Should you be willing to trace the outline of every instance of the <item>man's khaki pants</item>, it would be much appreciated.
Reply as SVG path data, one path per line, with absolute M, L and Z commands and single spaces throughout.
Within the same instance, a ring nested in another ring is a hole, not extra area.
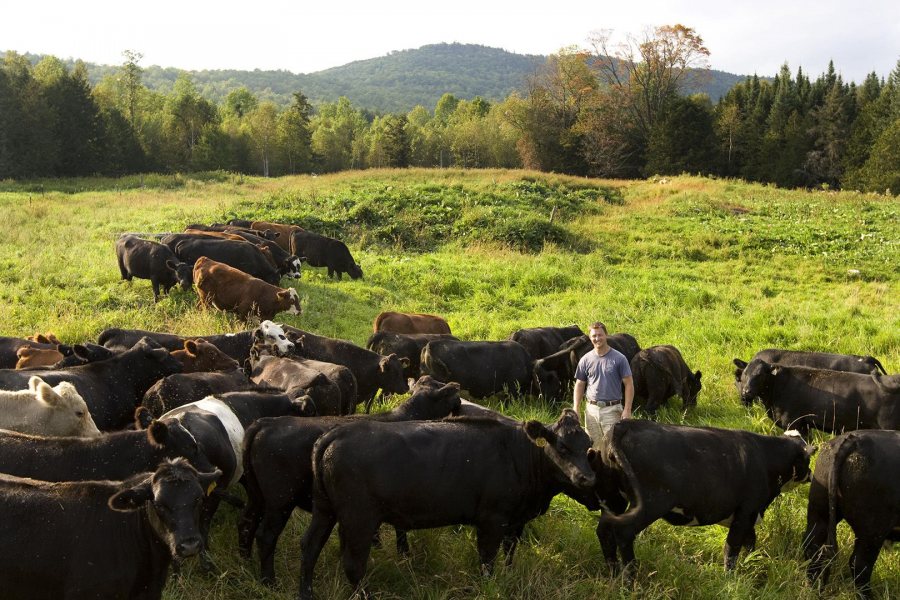
M 614 424 L 620 420 L 623 412 L 623 404 L 603 407 L 587 402 L 585 408 L 585 428 L 592 440 L 594 448 L 600 450 L 603 440 Z

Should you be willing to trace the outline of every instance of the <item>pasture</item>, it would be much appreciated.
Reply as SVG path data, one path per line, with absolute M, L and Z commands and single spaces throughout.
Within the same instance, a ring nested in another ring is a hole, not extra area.
M 345 240 L 364 271 L 364 280 L 329 280 L 324 269 L 307 269 L 297 286 L 304 313 L 275 319 L 323 335 L 365 343 L 374 317 L 382 310 L 442 314 L 461 339 L 498 340 L 523 327 L 604 321 L 611 332 L 631 332 L 643 347 L 666 343 L 678 346 L 690 368 L 704 372 L 697 408 L 683 415 L 677 398 L 658 417 L 665 422 L 749 429 L 759 433 L 779 434 L 760 407 L 743 408 L 734 389 L 732 360 L 769 346 L 878 356 L 890 374 L 900 371 L 900 199 L 855 193 L 787 191 L 755 184 L 690 177 L 640 181 L 604 181 L 518 171 L 386 170 L 275 179 L 245 178 L 222 174 L 49 181 L 29 183 L 0 182 L 0 320 L 2 336 L 22 336 L 52 330 L 63 342 L 93 341 L 105 327 L 139 328 L 187 335 L 240 331 L 246 324 L 224 313 L 196 309 L 196 294 L 175 290 L 155 305 L 148 280 L 120 281 L 113 246 L 118 233 L 180 232 L 187 224 L 253 218 L 294 223 Z M 855 597 L 846 566 L 853 539 L 846 523 L 839 526 L 839 562 L 827 587 L 808 585 L 799 541 L 805 526 L 807 485 L 776 498 L 759 527 L 757 550 L 741 557 L 735 572 L 726 574 L 721 566 L 725 527 L 675 528 L 659 521 L 640 536 L 635 544 L 640 567 L 632 584 L 608 575 L 594 531 L 597 519 L 580 505 L 559 495 L 546 515 L 532 522 L 510 568 L 499 562 L 493 578 L 480 576 L 472 531 L 447 529 L 411 532 L 411 557 L 400 559 L 387 528 L 384 547 L 372 551 L 368 578 L 377 598 L 432 599 L 483 598 L 781 598 L 793 600 Z M 165 599 L 295 598 L 300 538 L 310 515 L 296 512 L 279 544 L 276 588 L 269 589 L 256 582 L 257 563 L 240 560 L 235 549 L 237 511 L 224 506 L 216 516 L 211 545 L 218 572 L 208 576 L 191 564 L 169 579 Z M 345 598 L 350 592 L 341 570 L 336 535 L 332 537 L 315 570 L 319 598 Z M 900 549 L 882 551 L 872 580 L 876 598 L 900 597 Z M 487 404 L 517 417 L 554 421 L 562 408 L 530 399 L 504 404 L 497 398 Z

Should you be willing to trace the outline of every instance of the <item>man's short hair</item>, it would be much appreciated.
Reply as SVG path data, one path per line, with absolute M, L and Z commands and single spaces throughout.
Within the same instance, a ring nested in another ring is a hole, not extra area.
M 599 321 L 595 321 L 590 325 L 589 329 L 601 329 L 605 332 L 603 333 L 608 333 L 608 331 L 604 323 L 603 323 Z

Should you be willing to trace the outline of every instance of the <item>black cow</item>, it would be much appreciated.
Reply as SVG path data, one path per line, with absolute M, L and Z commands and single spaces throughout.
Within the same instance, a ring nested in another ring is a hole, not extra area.
M 248 502 L 239 524 L 239 552 L 249 558 L 254 537 L 257 542 L 262 581 L 272 584 L 275 580 L 274 553 L 278 539 L 295 507 L 308 511 L 312 511 L 312 472 L 311 451 L 316 440 L 324 433 L 335 427 L 362 419 L 370 419 L 388 422 L 437 419 L 447 416 L 459 408 L 459 385 L 438 383 L 429 377 L 421 377 L 414 386 L 410 398 L 393 410 L 384 413 L 339 417 L 291 418 L 262 419 L 248 429 L 245 442 L 244 461 Z M 405 540 L 398 534 L 398 545 L 403 549 Z
M 3 583 L 3 598 L 11 600 L 66 598 L 128 598 L 158 600 L 166 583 L 168 567 L 173 557 L 180 559 L 195 555 L 201 548 L 196 508 L 205 493 L 215 485 L 220 473 L 199 473 L 184 459 L 162 463 L 155 472 L 136 475 L 124 482 L 104 481 L 51 483 L 0 475 L 0 511 L 4 519 L 4 533 L 0 538 L 0 579 Z
M 335 339 L 317 335 L 284 325 L 284 330 L 295 345 L 294 352 L 305 358 L 342 365 L 350 369 L 357 381 L 357 403 L 365 403 L 365 411 L 369 412 L 376 393 L 380 387 L 385 393 L 405 393 L 410 389 L 403 373 L 408 361 L 393 355 L 384 356 L 360 347 L 348 341 Z
M 479 559 L 483 567 L 489 571 L 502 542 L 520 535 L 527 522 L 544 513 L 563 483 L 590 489 L 596 480 L 588 460 L 592 445 L 573 410 L 565 409 L 557 422 L 548 427 L 534 420 L 513 427 L 494 418 L 463 417 L 428 423 L 388 423 L 361 421 L 331 430 L 319 439 L 313 449 L 314 495 L 312 519 L 301 541 L 301 573 L 300 598 L 311 599 L 314 565 L 335 524 L 339 522 L 342 557 L 345 574 L 353 587 L 360 589 L 373 536 L 383 521 L 403 530 L 462 524 L 476 527 Z M 514 545 L 507 546 L 507 562 L 511 561 Z
M 537 371 L 541 372 L 552 371 L 556 373 L 560 380 L 564 382 L 569 382 L 573 381 L 576 368 L 579 361 L 593 346 L 587 334 L 571 338 L 563 342 L 555 352 L 534 362 Z M 609 346 L 620 352 L 630 361 L 642 349 L 634 337 L 627 333 L 617 333 L 606 336 Z
M 603 461 L 624 483 L 620 491 L 628 496 L 630 507 L 624 514 L 616 515 L 604 510 L 597 527 L 597 535 L 607 562 L 614 571 L 618 567 L 616 548 L 628 567 L 635 560 L 633 544 L 637 535 L 661 517 L 673 525 L 727 525 L 729 529 L 724 550 L 726 570 L 734 568 L 741 547 L 753 548 L 756 540 L 755 524 L 786 484 L 809 481 L 809 459 L 816 449 L 807 445 L 795 431 L 781 436 L 764 436 L 744 431 L 659 424 L 651 421 L 627 419 L 614 425 L 608 446 L 603 449 Z
M 510 335 L 509 340 L 518 342 L 526 349 L 534 361 L 548 356 L 558 351 L 561 345 L 568 340 L 586 335 L 576 324 L 565 327 L 541 327 L 520 329 Z
M 770 348 L 759 351 L 752 357 L 751 361 L 758 359 L 770 363 L 777 363 L 789 366 L 802 366 L 812 368 L 868 374 L 876 368 L 886 375 L 886 371 L 878 359 L 871 356 L 851 355 L 805 351 L 794 351 Z M 736 367 L 735 373 L 736 385 L 740 389 L 742 373 L 749 363 L 736 358 L 732 361 Z
M 807 517 L 807 528 L 803 538 L 804 554 L 809 561 L 808 576 L 813 581 L 820 576 L 827 582 L 831 565 L 836 555 L 836 526 L 844 518 L 851 527 L 856 537 L 850 564 L 851 575 L 861 595 L 868 597 L 871 591 L 869 587 L 870 579 L 881 548 L 887 540 L 900 541 L 900 482 L 897 477 L 900 472 L 900 432 L 875 430 L 851 432 L 832 439 L 824 445 L 817 461 L 810 488 Z
M 742 374 L 740 392 L 743 403 L 749 407 L 757 397 L 761 400 L 770 418 L 782 429 L 794 428 L 805 434 L 812 428 L 835 433 L 859 429 L 900 429 L 900 392 L 892 392 L 877 383 L 871 375 L 839 371 L 773 364 L 756 359 L 749 363 Z
M 0 389 L 13 390 L 27 389 L 29 377 L 37 376 L 52 386 L 64 381 L 71 382 L 84 400 L 98 428 L 104 432 L 123 428 L 131 422 L 136 407 L 140 405 L 145 392 L 158 380 L 168 375 L 182 371 L 182 364 L 150 338 L 143 338 L 133 347 L 108 359 L 58 370 L 48 369 L 18 371 L 0 370 Z
M 184 239 L 171 244 L 166 242 L 173 236 L 169 236 L 162 241 L 174 249 L 175 255 L 192 266 L 198 259 L 203 256 L 230 266 L 273 285 L 279 285 L 281 276 L 270 253 L 264 246 L 258 246 L 242 241 L 198 237 L 193 239 Z M 186 234 L 174 234 L 180 236 Z
M 643 406 L 644 410 L 652 414 L 671 397 L 676 395 L 682 398 L 682 409 L 696 406 L 698 393 L 701 389 L 701 371 L 692 372 L 676 347 L 669 345 L 659 345 L 650 347 L 640 351 L 630 362 L 634 383 L 634 397 L 636 405 Z
M 176 421 L 155 421 L 144 431 L 119 431 L 95 438 L 69 437 L 45 437 L 0 430 L 0 473 L 49 481 L 120 480 L 155 468 L 166 459 L 184 457 L 201 472 L 209 472 L 215 469 L 200 450 L 191 434 Z
M 483 398 L 505 391 L 514 397 L 531 392 L 542 394 L 545 398 L 556 399 L 560 395 L 561 383 L 553 372 L 539 372 L 536 378 L 533 366 L 533 360 L 523 346 L 513 341 L 489 341 L 473 342 L 450 340 L 437 340 L 429 342 L 423 349 L 421 356 L 421 372 L 442 381 L 455 381 L 474 398 Z
M 421 374 L 420 370 L 421 352 L 425 345 L 432 340 L 441 339 L 459 340 L 450 334 L 401 334 L 385 331 L 379 331 L 372 334 L 366 344 L 366 348 L 381 355 L 395 354 L 400 358 L 406 358 L 410 364 L 403 370 L 406 378 L 418 379 Z
M 72 346 L 72 354 L 66 356 L 57 363 L 52 366 L 53 369 L 58 369 L 82 365 L 112 358 L 117 352 L 100 345 L 87 342 Z
M 183 349 L 185 341 L 189 339 L 203 339 L 215 345 L 221 351 L 242 364 L 248 358 L 253 339 L 252 331 L 201 336 L 190 336 L 186 337 L 173 334 L 131 329 L 109 328 L 100 333 L 98 340 L 99 344 L 113 350 L 121 351 L 130 348 L 143 337 L 149 337 L 169 351 L 175 351 Z
M 243 370 L 240 369 L 228 372 L 213 372 L 179 373 L 167 376 L 154 384 L 144 395 L 142 402 L 142 406 L 148 409 L 153 417 L 159 417 L 166 412 L 180 406 L 201 400 L 207 396 L 237 391 L 250 391 L 256 387 L 246 376 Z
M 232 230 L 233 233 L 242 237 L 252 244 L 265 246 L 270 252 L 281 275 L 290 278 L 299 279 L 301 275 L 301 262 L 303 259 L 290 253 L 284 249 L 276 242 L 263 236 L 263 232 L 252 230 Z
M 354 412 L 357 401 L 357 387 L 356 380 L 349 368 L 340 365 L 296 357 L 284 358 L 264 354 L 254 361 L 251 359 L 252 366 L 251 379 L 255 384 L 272 386 L 283 390 L 288 396 L 307 395 L 316 415 L 346 415 Z
M 291 252 L 296 256 L 305 258 L 308 265 L 314 267 L 327 267 L 329 277 L 336 276 L 340 281 L 343 273 L 347 273 L 353 280 L 363 278 L 363 272 L 359 264 L 355 262 L 348 248 L 342 241 L 305 230 L 300 230 L 292 232 L 291 239 Z
M 152 241 L 144 240 L 132 235 L 126 235 L 117 239 L 116 246 L 117 259 L 122 280 L 131 281 L 133 277 L 151 280 L 154 297 L 154 301 L 158 302 L 160 286 L 167 295 L 171 288 L 178 284 L 187 292 L 192 288 L 192 265 L 180 261 L 168 246 Z
M 260 418 L 292 415 L 301 416 L 312 416 L 305 397 L 292 399 L 283 394 L 254 391 L 242 391 L 210 396 L 202 400 L 178 407 L 164 414 L 160 419 L 167 422 L 171 420 L 177 421 L 194 436 L 201 451 L 223 474 L 218 484 L 224 489 L 242 479 L 243 474 L 242 449 L 245 431 L 253 422 Z M 218 507 L 221 497 L 217 495 L 211 495 L 204 501 L 201 528 L 205 548 L 211 521 Z

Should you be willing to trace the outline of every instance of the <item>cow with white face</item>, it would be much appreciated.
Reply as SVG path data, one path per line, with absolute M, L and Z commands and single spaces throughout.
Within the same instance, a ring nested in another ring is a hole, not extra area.
M 0 428 L 36 435 L 93 437 L 101 435 L 84 400 L 71 383 L 63 381 L 53 388 L 39 377 L 33 375 L 28 382 L 28 389 L 19 391 L 0 391 Z
M 269 320 L 264 320 L 253 333 L 253 347 L 258 350 L 264 347 L 268 349 L 268 352 L 263 352 L 280 357 L 285 356 L 291 353 L 295 350 L 296 346 L 295 342 L 288 339 L 287 335 L 282 326 L 282 325 Z

